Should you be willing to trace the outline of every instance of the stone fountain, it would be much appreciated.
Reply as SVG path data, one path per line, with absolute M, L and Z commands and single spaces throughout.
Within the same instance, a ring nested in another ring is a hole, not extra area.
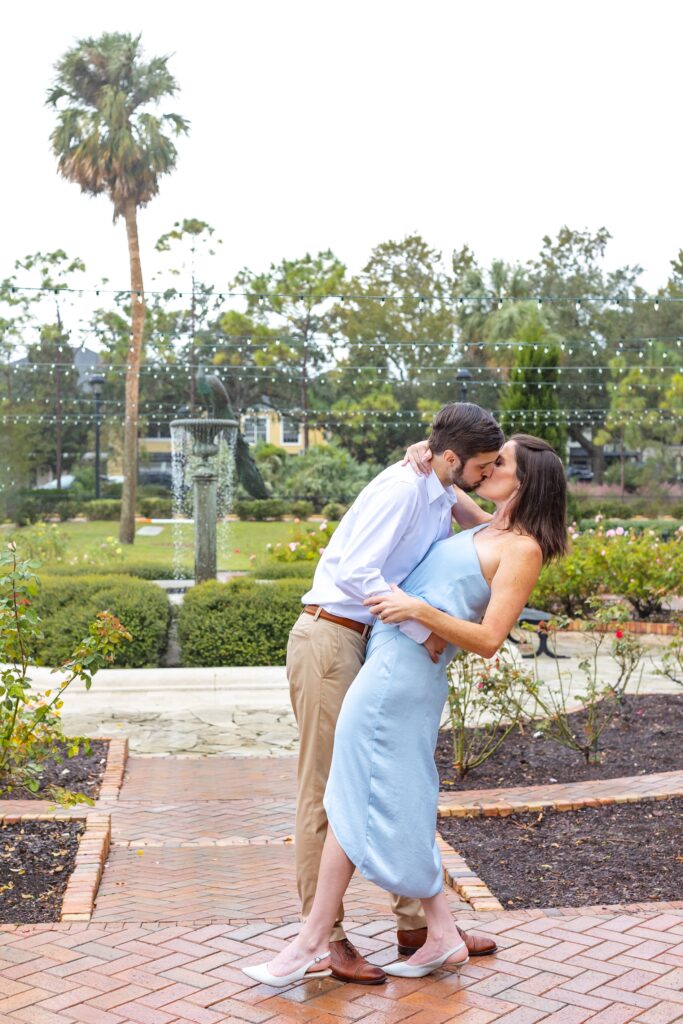
M 176 516 L 189 515 L 194 521 L 195 583 L 217 578 L 217 523 L 230 509 L 235 474 L 252 497 L 268 498 L 268 492 L 232 412 L 226 390 L 217 374 L 199 366 L 196 379 L 197 393 L 204 403 L 208 414 L 203 417 L 182 416 L 170 423 L 173 453 L 174 511 Z M 176 575 L 180 576 L 180 543 L 176 543 Z
M 217 560 L 218 483 L 219 475 L 217 471 L 221 442 L 225 442 L 231 452 L 237 434 L 238 424 L 236 420 L 208 418 L 183 418 L 172 421 L 171 426 L 174 454 L 174 469 L 179 463 L 185 468 L 189 466 L 192 481 L 193 501 L 195 572 L 194 577 L 196 583 L 216 578 Z M 194 458 L 190 461 L 187 457 L 188 440 L 191 454 Z

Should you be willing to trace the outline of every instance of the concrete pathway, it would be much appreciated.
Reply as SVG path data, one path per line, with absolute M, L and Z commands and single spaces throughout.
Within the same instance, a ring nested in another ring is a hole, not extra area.
M 64 728 L 72 735 L 127 735 L 133 753 L 153 755 L 168 753 L 205 755 L 223 753 L 253 756 L 277 756 L 297 752 L 298 740 L 284 667 L 260 667 L 256 668 L 188 668 L 104 670 L 97 675 L 90 691 L 75 685 L 68 692 L 63 713 Z M 562 634 L 557 652 L 567 656 L 558 662 L 542 656 L 536 663 L 540 677 L 551 687 L 556 687 L 558 670 L 574 694 L 581 691 L 583 676 L 577 665 L 590 647 L 579 633 Z M 649 651 L 643 662 L 642 693 L 670 692 L 683 694 L 682 688 L 658 674 L 658 654 L 664 641 L 657 637 L 644 637 Z M 600 676 L 605 682 L 616 679 L 616 666 L 609 656 L 600 656 Z M 49 669 L 33 669 L 32 676 L 36 687 L 55 685 Z M 533 661 L 522 661 L 523 666 L 533 667 Z M 637 688 L 635 679 L 629 690 Z

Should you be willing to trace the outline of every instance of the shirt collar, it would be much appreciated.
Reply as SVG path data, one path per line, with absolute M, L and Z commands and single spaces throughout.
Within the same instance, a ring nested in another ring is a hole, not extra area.
M 427 491 L 429 503 L 445 498 L 451 507 L 457 502 L 457 497 L 454 488 L 450 486 L 446 488 L 442 485 L 436 473 L 432 470 L 427 478 Z

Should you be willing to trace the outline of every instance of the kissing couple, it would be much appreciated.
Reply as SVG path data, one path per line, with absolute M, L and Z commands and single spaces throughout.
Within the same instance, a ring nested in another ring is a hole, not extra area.
M 551 446 L 540 438 L 518 433 L 506 441 L 494 417 L 473 403 L 450 403 L 435 416 L 429 440 L 410 447 L 406 459 L 384 470 L 360 492 L 323 552 L 301 614 L 289 634 L 287 672 L 300 739 L 295 847 L 298 888 L 304 924 L 298 935 L 268 963 L 242 968 L 249 977 L 274 987 L 328 975 L 355 984 L 382 984 L 388 975 L 419 978 L 443 966 L 460 967 L 469 957 L 495 953 L 496 944 L 484 936 L 463 932 L 453 921 L 444 892 L 441 859 L 435 839 L 439 780 L 433 757 L 447 691 L 447 665 L 459 649 L 490 658 L 500 648 L 527 602 L 544 563 L 566 552 L 566 481 L 562 462 Z M 408 958 L 381 968 L 365 960 L 344 934 L 342 900 L 355 870 L 390 893 L 397 924 L 398 952 Z M 496 505 L 493 515 L 483 511 L 467 492 L 473 492 Z M 452 533 L 453 518 L 461 531 Z

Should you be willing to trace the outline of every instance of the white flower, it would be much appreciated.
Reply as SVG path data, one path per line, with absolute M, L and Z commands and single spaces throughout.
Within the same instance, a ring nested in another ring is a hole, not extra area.
M 295 552 L 299 545 L 299 543 L 297 542 L 289 542 L 288 546 L 290 550 L 290 551 Z

